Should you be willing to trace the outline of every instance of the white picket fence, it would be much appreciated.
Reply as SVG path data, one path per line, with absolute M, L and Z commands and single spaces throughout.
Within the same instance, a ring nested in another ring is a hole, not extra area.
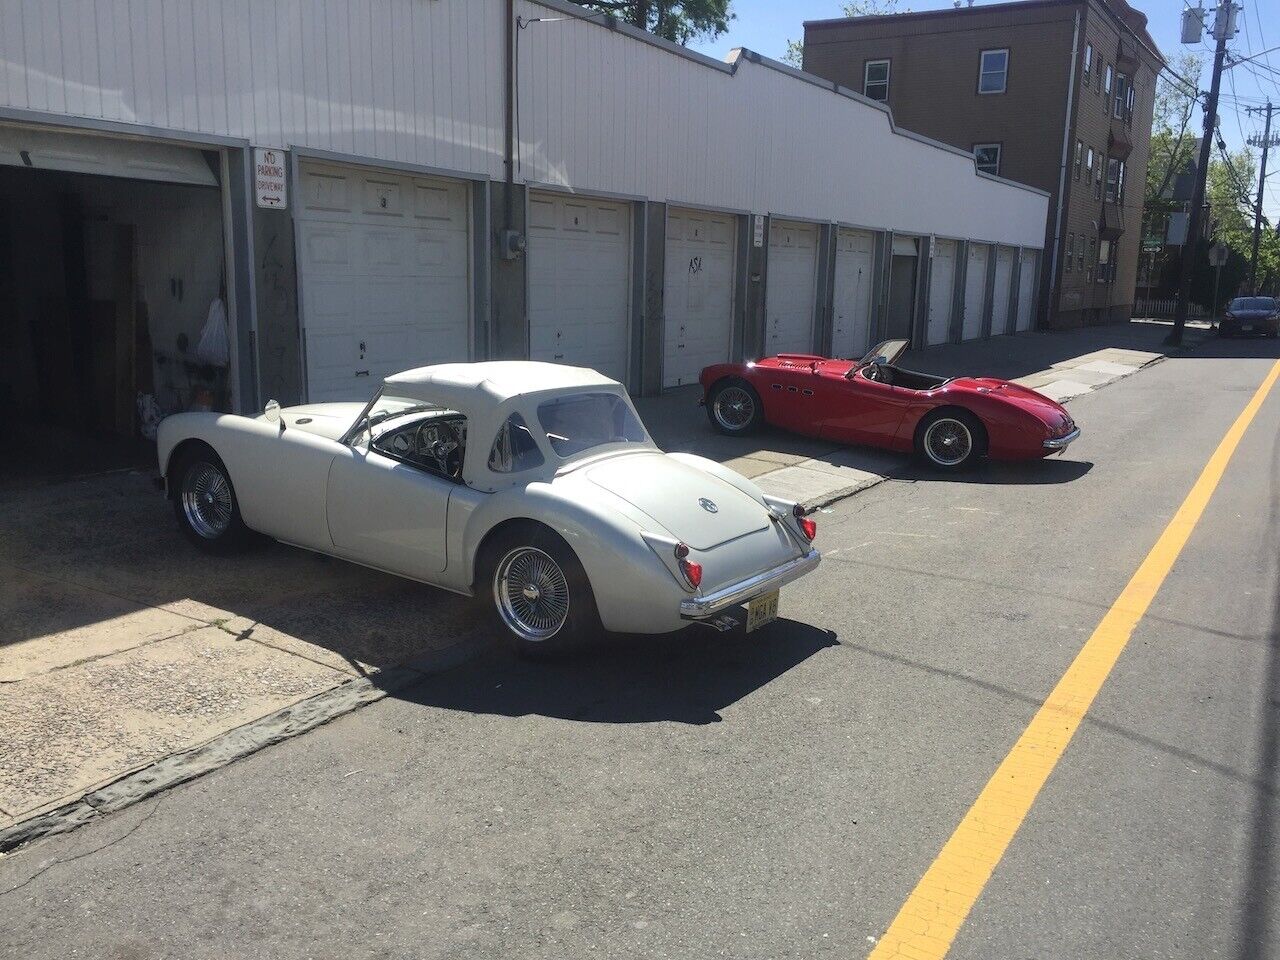
M 1176 306 L 1176 298 L 1154 299 L 1138 297 L 1134 305 L 1133 316 L 1140 318 L 1173 318 Z M 1192 319 L 1207 319 L 1209 315 L 1199 304 L 1191 303 L 1188 316 Z

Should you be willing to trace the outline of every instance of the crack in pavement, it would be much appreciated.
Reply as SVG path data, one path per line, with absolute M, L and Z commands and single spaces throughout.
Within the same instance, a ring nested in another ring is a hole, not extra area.
M 150 811 L 124 833 L 94 848 L 69 857 L 54 860 L 49 862 L 33 873 L 25 880 L 11 887 L 0 892 L 0 897 L 5 897 L 25 887 L 44 874 L 55 867 L 71 863 L 89 857 L 125 840 L 139 829 L 153 817 L 160 805 L 164 802 L 165 796 L 161 795 L 157 798 Z

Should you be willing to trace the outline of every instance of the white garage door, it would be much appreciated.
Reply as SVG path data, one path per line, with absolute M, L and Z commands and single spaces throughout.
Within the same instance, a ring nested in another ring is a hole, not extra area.
M 1036 303 L 1036 275 L 1037 257 L 1035 251 L 1023 251 L 1021 255 L 1016 330 L 1021 332 L 1032 329 Z
M 1001 246 L 997 248 L 994 281 L 991 333 L 995 336 L 1009 332 L 1009 310 L 1011 303 L 1011 287 L 1013 279 L 1014 249 Z
M 297 214 L 299 283 L 305 329 L 307 396 L 310 401 L 367 399 L 378 382 L 388 374 L 422 365 L 468 359 L 470 305 L 468 188 L 461 182 L 304 161 L 300 166 L 301 188 Z
M 930 269 L 927 341 L 929 345 L 948 343 L 950 335 L 957 249 L 957 241 L 937 238 L 933 246 L 933 254 Z
M 628 204 L 581 197 L 534 193 L 530 195 L 528 243 L 530 358 L 593 368 L 606 376 L 626 383 L 630 297 L 630 220 Z
M 778 220 L 771 223 L 769 247 L 766 304 L 766 332 L 765 353 L 769 355 L 781 353 L 810 353 L 813 348 L 813 325 L 816 301 L 818 230 L 816 225 Z
M 704 367 L 729 360 L 733 319 L 736 234 L 734 216 L 687 210 L 671 209 L 667 217 L 665 267 L 663 387 L 670 387 L 695 382 Z
M 870 347 L 870 333 L 874 238 L 871 232 L 842 229 L 838 232 L 834 282 L 832 355 L 841 358 L 861 357 Z
M 970 244 L 966 274 L 962 339 L 967 340 L 981 337 L 986 299 L 986 279 L 989 250 L 988 244 Z

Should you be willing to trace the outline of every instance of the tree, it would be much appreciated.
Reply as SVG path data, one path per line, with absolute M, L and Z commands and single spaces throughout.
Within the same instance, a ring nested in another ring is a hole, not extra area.
M 1227 300 L 1246 291 L 1242 287 L 1248 280 L 1253 226 L 1252 185 L 1256 185 L 1257 163 L 1251 151 L 1245 148 L 1230 154 L 1215 143 L 1218 158 L 1210 161 L 1205 192 L 1212 237 L 1198 239 L 1192 280 L 1191 299 L 1214 314 L 1218 313 Z M 1280 273 L 1280 238 L 1273 229 L 1265 229 L 1261 237 L 1258 276 L 1261 289 L 1266 289 L 1271 279 Z M 1208 263 L 1209 246 L 1217 242 L 1225 243 L 1229 256 L 1221 271 L 1220 285 L 1217 278 L 1217 270 Z M 1164 282 L 1176 287 L 1179 263 L 1178 257 L 1167 257 L 1161 268 Z M 1216 286 L 1217 302 L 1213 302 Z
M 1226 268 L 1224 268 L 1224 296 L 1238 291 L 1241 280 L 1247 279 L 1249 258 L 1251 254 L 1254 214 L 1254 193 L 1256 189 L 1258 169 L 1257 160 L 1247 146 L 1232 154 L 1218 148 L 1219 159 L 1210 164 L 1206 193 L 1214 239 L 1224 242 L 1231 252 L 1229 262 L 1240 260 L 1242 275 L 1231 288 L 1226 288 Z M 1261 288 L 1266 288 L 1269 278 L 1280 271 L 1280 239 L 1265 221 L 1259 247 L 1258 279 Z
M 1149 210 L 1167 211 L 1168 202 L 1165 196 L 1175 177 L 1194 161 L 1197 139 L 1189 127 L 1198 102 L 1193 89 L 1172 74 L 1176 73 L 1196 84 L 1203 69 L 1203 57 L 1190 51 L 1182 51 L 1174 56 L 1170 72 L 1162 72 L 1157 80 L 1145 195 L 1145 204 Z
M 695 39 L 714 39 L 727 32 L 729 23 L 735 16 L 730 10 L 731 0 L 576 0 L 581 6 L 608 14 L 671 41 L 684 45 Z
M 911 8 L 900 8 L 900 0 L 850 0 L 842 5 L 842 16 L 849 17 L 881 16 L 899 13 L 911 13 Z M 783 61 L 798 68 L 803 69 L 803 41 L 788 39 L 786 43 L 786 50 L 782 57 Z

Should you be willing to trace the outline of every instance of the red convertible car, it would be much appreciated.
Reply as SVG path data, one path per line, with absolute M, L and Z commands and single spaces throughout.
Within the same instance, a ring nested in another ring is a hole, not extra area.
M 916 453 L 938 468 L 955 471 L 971 466 L 982 456 L 1004 460 L 1041 458 L 1065 449 L 1081 433 L 1065 409 L 1054 400 L 1018 384 L 993 378 L 944 378 L 906 370 L 894 365 L 910 344 L 905 340 L 891 340 L 878 345 L 860 360 L 837 360 L 808 355 L 784 354 L 745 364 L 719 364 L 705 368 L 699 376 L 711 425 L 725 435 L 743 435 L 767 423 L 784 429 L 837 442 L 869 445 Z

